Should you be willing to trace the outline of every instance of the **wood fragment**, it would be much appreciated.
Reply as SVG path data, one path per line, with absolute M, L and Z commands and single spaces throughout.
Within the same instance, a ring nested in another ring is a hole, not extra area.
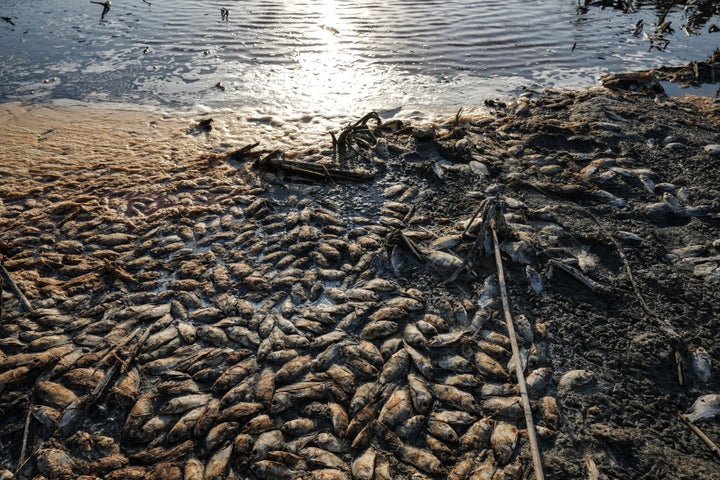
M 682 358 L 680 352 L 677 350 L 675 350 L 675 359 L 677 367 L 677 371 L 678 381 L 680 386 L 684 386 L 685 382 L 684 379 L 684 371 L 682 362 Z
M 553 259 L 548 262 L 552 265 L 560 269 L 571 276 L 595 293 L 603 292 L 603 288 L 601 285 L 584 275 L 574 268 L 560 261 Z
M 0 262 L 0 274 L 4 282 L 11 290 L 18 300 L 22 308 L 27 312 L 31 311 L 32 307 L 26 298 L 17 286 L 10 275 L 2 264 Z
M 537 439 L 537 434 L 535 429 L 529 397 L 522 364 L 520 360 L 520 353 L 509 304 L 502 260 L 498 239 L 494 224 L 491 224 L 494 251 L 498 275 L 498 282 L 502 300 L 506 323 L 513 353 L 515 360 L 514 364 L 520 392 L 521 401 L 523 406 L 528 436 L 536 480 L 544 480 L 544 475 L 542 463 L 542 459 Z
M 265 157 L 255 162 L 253 167 L 264 170 L 278 170 L 290 175 L 298 175 L 313 178 L 320 180 L 345 180 L 359 182 L 364 182 L 375 177 L 372 173 L 364 170 L 354 170 L 337 168 L 323 164 L 314 163 L 285 159 L 284 155 L 282 151 L 276 150 Z
M 17 467 L 17 471 L 20 471 L 21 466 L 25 464 L 26 460 L 27 445 L 29 436 L 30 425 L 32 417 L 32 411 L 34 407 L 32 400 L 28 406 L 24 427 L 20 455 L 18 461 Z
M 678 415 L 683 422 L 700 438 L 716 457 L 720 458 L 720 448 L 696 425 L 692 422 L 683 414 L 679 413 Z

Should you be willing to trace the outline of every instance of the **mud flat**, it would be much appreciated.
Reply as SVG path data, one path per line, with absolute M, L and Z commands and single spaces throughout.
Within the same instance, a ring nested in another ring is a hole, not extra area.
M 209 152 L 213 125 L 131 114 L 83 111 L 93 127 L 43 107 L 3 106 L 0 126 L 6 143 L 0 189 L 0 255 L 17 292 L 4 282 L 0 338 L 0 478 L 323 478 L 535 478 L 504 316 L 490 226 L 499 231 L 509 300 L 547 478 L 718 478 L 719 461 L 679 418 L 702 395 L 717 393 L 720 319 L 720 121 L 714 104 L 634 92 L 593 89 L 530 94 L 509 103 L 491 103 L 487 117 L 456 116 L 443 124 L 418 124 L 369 116 L 336 132 L 336 143 L 301 151 L 264 151 L 261 144 Z M 692 417 L 711 439 L 720 439 L 720 426 L 711 405 L 706 418 Z

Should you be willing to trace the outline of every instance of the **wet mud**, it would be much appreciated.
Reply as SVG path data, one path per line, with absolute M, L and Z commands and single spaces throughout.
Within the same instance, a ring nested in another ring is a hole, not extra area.
M 202 153 L 201 138 L 212 138 L 212 123 L 189 125 L 167 120 L 117 130 L 110 149 L 107 130 L 88 131 L 58 120 L 55 130 L 22 121 L 19 111 L 5 108 L 2 129 L 10 141 L 0 194 L 2 264 L 31 308 L 25 309 L 7 283 L 3 285 L 0 350 L 0 478 L 535 478 L 502 304 L 491 230 L 498 231 L 510 305 L 547 478 L 717 478 L 719 463 L 679 417 L 700 396 L 718 392 L 720 297 L 720 139 L 717 107 L 707 102 L 593 88 L 582 91 L 529 93 L 511 102 L 488 102 L 489 116 L 455 117 L 435 125 L 369 118 L 336 132 L 337 142 L 302 151 L 265 151 L 261 146 Z M 692 416 L 709 438 L 720 439 L 720 427 L 712 409 Z M 55 134 L 63 140 L 44 146 Z

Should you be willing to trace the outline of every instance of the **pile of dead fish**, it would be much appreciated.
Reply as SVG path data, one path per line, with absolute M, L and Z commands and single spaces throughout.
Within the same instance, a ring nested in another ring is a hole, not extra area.
M 427 229 L 408 227 L 402 235 L 416 250 L 416 259 L 401 241 L 389 242 L 392 232 L 405 225 L 421 189 L 400 182 L 384 187 L 384 200 L 367 200 L 376 208 L 366 217 L 348 214 L 343 204 L 307 192 L 278 199 L 263 189 L 241 184 L 223 188 L 198 182 L 193 195 L 178 196 L 176 205 L 158 209 L 159 199 L 137 198 L 120 208 L 89 207 L 68 200 L 43 207 L 54 224 L 52 236 L 31 228 L 40 255 L 16 255 L 4 264 L 33 302 L 33 310 L 5 309 L 2 325 L 0 380 L 6 417 L 2 439 L 4 478 L 33 473 L 49 478 L 384 478 L 435 477 L 520 478 L 528 467 L 523 450 L 522 409 L 511 367 L 510 342 L 497 316 L 499 295 L 495 275 L 471 279 L 467 261 L 458 255 L 475 241 L 461 238 L 468 219 L 454 226 L 456 234 L 430 235 Z M 524 364 L 542 435 L 552 436 L 560 421 L 557 401 L 545 393 L 553 374 L 542 346 L 542 324 L 521 316 L 518 322 Z M 430 290 L 451 274 L 468 284 L 469 295 L 438 295 Z M 586 373 L 574 372 L 561 381 L 561 386 L 578 381 Z M 215 194 L 213 205 L 197 205 L 210 190 Z M 129 208 L 152 213 L 139 217 L 128 217 Z
M 66 198 L 5 202 L 2 216 L 15 235 L 4 239 L 5 265 L 34 306 L 26 313 L 5 293 L 0 350 L 0 387 L 3 419 L 0 479 L 38 475 L 47 478 L 170 479 L 271 478 L 275 479 L 522 478 L 531 474 L 522 409 L 513 364 L 522 361 L 540 438 L 552 438 L 560 425 L 559 395 L 593 380 L 591 371 L 554 372 L 547 354 L 543 319 L 515 317 L 522 358 L 513 358 L 502 315 L 494 263 L 488 259 L 487 206 L 499 207 L 508 233 L 501 247 L 508 260 L 525 265 L 530 294 L 540 295 L 552 268 L 537 263 L 536 251 L 564 248 L 564 258 L 552 264 L 590 283 L 597 266 L 592 252 L 568 241 L 568 233 L 547 207 L 534 209 L 500 191 L 491 181 L 518 181 L 512 162 L 534 163 L 542 179 L 562 172 L 551 160 L 523 154 L 524 144 L 513 141 L 501 158 L 510 171 L 493 180 L 481 155 L 460 167 L 433 165 L 434 177 L 396 182 L 386 142 L 378 142 L 376 163 L 384 162 L 385 174 L 369 186 L 278 187 L 256 181 L 226 165 L 213 165 L 195 178 L 166 181 L 167 194 L 148 193 L 103 202 Z M 653 173 L 624 161 L 598 158 L 574 174 L 602 184 L 617 176 L 635 176 L 649 191 L 662 192 L 662 202 L 646 208 L 692 215 L 699 213 L 676 191 L 652 182 Z M 466 192 L 475 205 L 458 218 L 443 219 L 445 211 L 425 195 L 450 175 L 470 176 L 481 193 Z M 454 143 L 455 152 L 481 151 L 471 133 Z M 621 209 L 623 200 L 596 188 L 592 194 Z M 396 155 L 403 147 L 389 145 Z

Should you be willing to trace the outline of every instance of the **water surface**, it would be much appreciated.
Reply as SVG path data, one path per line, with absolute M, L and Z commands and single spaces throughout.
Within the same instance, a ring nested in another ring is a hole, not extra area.
M 720 39 L 720 33 L 706 33 L 716 17 L 713 12 L 696 21 L 680 6 L 670 8 L 667 15 L 675 30 L 665 51 L 649 50 L 650 42 L 632 29 L 642 18 L 645 32 L 653 33 L 660 14 L 670 2 L 633 2 L 634 11 L 594 7 L 579 10 L 575 0 L 410 1 L 406 0 L 265 0 L 243 1 L 179 0 L 167 1 L 115 0 L 102 20 L 103 7 L 84 0 L 37 0 L 32 2 L 5 0 L 0 7 L 0 15 L 11 17 L 16 26 L 0 21 L 0 101 L 62 99 L 153 104 L 212 112 L 225 111 L 271 130 L 290 124 L 326 130 L 328 122 L 360 116 L 372 109 L 386 114 L 446 113 L 483 104 L 483 99 L 516 94 L 528 88 L 593 86 L 602 73 L 641 69 L 707 58 Z M 692 21 L 702 35 L 686 35 L 679 27 Z M 230 11 L 226 20 L 221 17 L 221 7 Z

